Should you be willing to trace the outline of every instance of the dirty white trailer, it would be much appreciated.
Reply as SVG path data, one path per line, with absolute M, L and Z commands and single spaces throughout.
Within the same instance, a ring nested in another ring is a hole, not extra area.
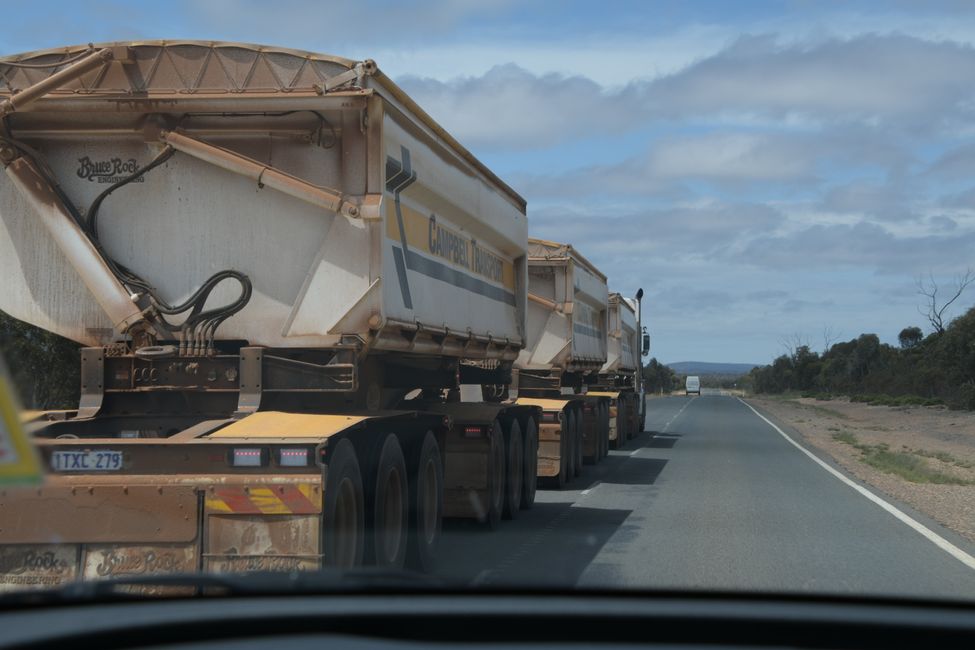
M 601 395 L 587 396 L 586 392 L 607 360 L 607 318 L 609 302 L 606 276 L 571 245 L 539 239 L 529 239 L 527 345 L 517 359 L 515 381 L 519 404 L 535 405 L 543 408 L 538 461 L 538 477 L 563 487 L 566 482 L 580 473 L 583 462 L 599 462 L 608 452 L 609 398 Z
M 639 403 L 641 394 L 640 361 L 641 348 L 636 303 L 618 293 L 609 293 L 609 300 L 607 361 L 598 373 L 598 377 L 588 394 L 604 396 L 609 399 L 609 440 L 612 447 L 618 449 L 642 430 L 642 414 Z
M 474 157 L 371 62 L 240 43 L 147 41 L 31 52 L 0 60 L 0 301 L 0 310 L 83 344 L 81 402 L 77 411 L 43 414 L 30 424 L 50 476 L 38 491 L 0 493 L 0 587 L 163 571 L 305 569 L 328 565 L 430 566 L 435 561 L 442 517 L 473 517 L 493 525 L 534 500 L 539 408 L 499 403 L 526 336 L 527 223 L 525 201 Z M 492 402 L 462 403 L 459 384 L 484 384 Z

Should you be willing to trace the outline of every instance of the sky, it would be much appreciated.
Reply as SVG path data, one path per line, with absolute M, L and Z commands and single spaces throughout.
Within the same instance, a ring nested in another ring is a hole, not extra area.
M 146 2 L 93 1 L 8 3 L 0 31 L 0 55 L 87 42 L 157 38 L 243 41 L 317 51 L 357 59 L 372 58 L 446 128 L 527 199 L 530 235 L 572 243 L 609 277 L 610 289 L 630 296 L 644 287 L 644 317 L 652 338 L 652 355 L 663 361 L 768 362 L 797 340 L 821 351 L 827 341 L 873 332 L 892 344 L 904 326 L 925 326 L 916 279 L 928 276 L 944 287 L 975 264 L 975 2 L 615 2 L 468 0 L 388 1 L 233 0 Z M 948 316 L 975 305 L 973 288 Z

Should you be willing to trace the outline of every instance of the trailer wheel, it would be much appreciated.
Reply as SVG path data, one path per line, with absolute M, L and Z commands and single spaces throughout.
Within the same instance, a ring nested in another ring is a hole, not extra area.
M 592 406 L 590 411 L 585 407 L 580 408 L 580 418 L 579 435 L 582 458 L 582 465 L 594 465 L 599 462 L 600 444 L 599 439 L 598 420 L 596 413 L 596 406 Z M 592 447 L 593 453 L 589 456 L 586 455 L 587 446 L 585 436 L 587 429 L 592 437 Z
M 326 471 L 323 510 L 323 565 L 338 567 L 350 567 L 362 564 L 364 547 L 364 499 L 362 478 L 354 447 L 348 439 L 340 441 L 330 456 Z
M 592 413 L 593 423 L 591 428 L 594 439 L 593 447 L 594 449 L 592 464 L 598 464 L 602 459 L 602 439 L 601 416 L 601 409 L 598 401 L 592 408 Z
M 526 510 L 531 508 L 535 500 L 537 485 L 538 443 L 537 427 L 534 418 L 530 417 L 525 421 L 523 467 L 524 473 L 522 487 L 521 508 Z
M 487 498 L 488 499 L 487 510 L 484 521 L 490 529 L 496 529 L 499 525 L 504 507 L 506 489 L 504 436 L 499 422 L 495 420 L 492 427 L 490 444 Z
M 582 409 L 580 408 L 576 418 L 575 429 L 575 437 L 574 476 L 577 477 L 581 476 L 583 464 L 583 438 Z
M 608 437 L 609 433 L 608 418 L 608 407 L 605 401 L 601 401 L 598 406 L 598 424 L 599 438 L 600 460 L 605 459 L 608 455 Z
M 638 405 L 636 397 L 634 395 L 630 402 L 632 426 L 632 434 L 633 438 L 637 438 L 641 432 L 642 434 L 642 427 L 640 424 L 640 419 Z
M 623 399 L 619 399 L 617 403 L 617 416 L 616 421 L 617 433 L 616 448 L 620 449 L 624 447 L 627 441 L 628 436 L 627 429 L 627 422 L 625 402 Z
M 566 409 L 562 430 L 562 436 L 565 440 L 564 453 L 563 457 L 565 461 L 564 469 L 566 484 L 575 477 L 575 449 L 576 417 L 573 409 Z
M 407 561 L 409 566 L 424 572 L 430 572 L 433 568 L 442 531 L 443 499 L 443 467 L 439 446 L 433 433 L 428 431 L 425 435 L 418 455 L 414 473 L 410 477 L 411 506 Z
M 568 439 L 569 411 L 562 412 L 562 418 L 559 436 L 559 470 L 556 476 L 552 477 L 537 478 L 543 487 L 547 488 L 560 490 L 564 489 L 568 481 L 568 469 L 569 465 L 568 461 L 569 437 Z
M 408 484 L 405 458 L 397 437 L 393 434 L 389 434 L 383 443 L 376 468 L 374 497 L 369 538 L 372 558 L 377 566 L 391 568 L 403 568 L 405 561 L 407 546 L 407 529 L 409 513 Z
M 522 491 L 522 484 L 524 476 L 524 453 L 523 442 L 520 425 L 516 419 L 511 421 L 506 442 L 506 460 L 507 458 L 505 500 L 503 514 L 505 519 L 515 519 L 521 507 Z

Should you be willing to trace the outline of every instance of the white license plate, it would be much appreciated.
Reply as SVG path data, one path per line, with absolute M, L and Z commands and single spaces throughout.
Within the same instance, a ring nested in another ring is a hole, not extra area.
M 51 459 L 53 471 L 64 472 L 78 471 L 82 472 L 115 471 L 122 469 L 122 452 L 114 450 L 86 450 L 84 451 L 54 451 Z

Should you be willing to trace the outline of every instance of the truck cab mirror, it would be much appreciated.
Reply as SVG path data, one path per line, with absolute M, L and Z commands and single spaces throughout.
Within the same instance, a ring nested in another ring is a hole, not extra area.
M 642 336 L 642 344 L 641 346 L 642 356 L 647 357 L 650 353 L 650 336 L 644 329 Z

